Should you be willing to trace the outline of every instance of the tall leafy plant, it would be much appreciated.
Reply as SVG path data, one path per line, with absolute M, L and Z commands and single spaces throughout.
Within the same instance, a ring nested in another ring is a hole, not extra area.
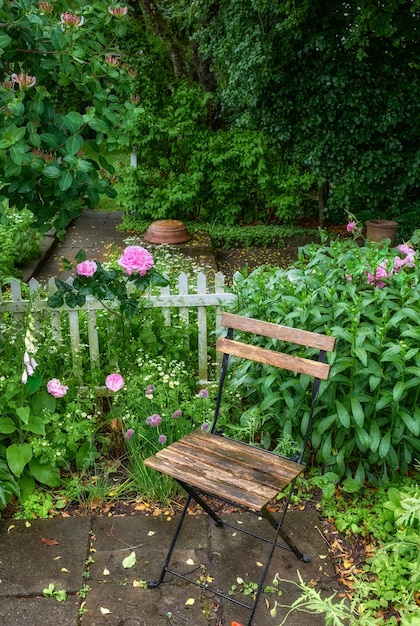
M 420 390 L 420 335 L 418 323 L 420 314 L 419 265 L 413 248 L 401 246 L 399 250 L 373 244 L 361 247 L 351 240 L 325 242 L 321 245 L 313 244 L 302 249 L 296 266 L 291 269 L 262 268 L 236 282 L 240 313 L 246 315 L 313 331 L 331 334 L 337 337 L 336 351 L 331 358 L 331 374 L 328 382 L 322 383 L 320 401 L 316 411 L 311 441 L 316 461 L 357 487 L 367 479 L 374 482 L 387 481 L 391 474 L 404 473 L 420 451 L 420 411 L 418 405 Z M 252 368 L 248 373 L 248 401 L 266 411 L 264 430 L 275 440 L 281 428 L 298 439 L 305 428 L 300 416 L 307 410 L 307 379 L 303 376 L 292 382 Z

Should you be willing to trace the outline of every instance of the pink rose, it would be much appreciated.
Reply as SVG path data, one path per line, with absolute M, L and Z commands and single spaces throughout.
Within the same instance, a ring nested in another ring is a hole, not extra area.
M 154 263 L 152 255 L 144 248 L 139 246 L 129 246 L 124 250 L 124 254 L 118 262 L 120 266 L 124 268 L 125 272 L 130 275 L 134 272 L 138 272 L 141 277 L 145 275 L 147 271 L 153 267 Z
M 397 246 L 398 251 L 399 251 L 406 255 L 413 255 L 415 252 L 411 245 L 407 244 L 401 244 Z
M 77 274 L 81 276 L 88 277 L 92 277 L 95 273 L 97 270 L 97 265 L 95 261 L 85 260 L 77 265 L 76 268 Z
M 119 374 L 118 373 L 114 373 L 107 376 L 105 382 L 106 387 L 112 391 L 116 392 L 120 390 L 124 385 L 124 381 L 123 377 Z
M 60 398 L 66 395 L 68 388 L 67 386 L 62 385 L 59 379 L 54 378 L 47 382 L 47 390 L 52 396 L 56 398 Z
M 349 233 L 354 231 L 356 227 L 356 222 L 354 221 L 352 221 L 348 223 L 346 229 Z

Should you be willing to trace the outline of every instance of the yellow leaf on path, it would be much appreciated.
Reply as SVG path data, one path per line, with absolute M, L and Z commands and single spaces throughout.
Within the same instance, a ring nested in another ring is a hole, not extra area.
M 25 527 L 29 528 L 31 527 L 31 523 L 28 521 L 25 522 Z
M 7 530 L 7 533 L 10 533 L 11 530 L 15 528 L 15 525 L 10 525 Z
M 147 535 L 148 537 L 149 535 L 149 537 L 154 535 L 157 533 L 154 531 L 149 531 Z
M 64 573 L 69 573 L 69 570 L 67 568 L 63 567 L 60 571 Z
M 190 598 L 185 602 L 185 606 L 191 606 L 195 604 L 195 600 L 194 598 Z
M 190 565 L 194 565 L 195 564 L 193 560 L 194 559 L 189 558 L 186 562 L 186 564 Z
M 110 574 L 109 570 L 105 567 L 103 571 L 103 575 L 105 576 L 109 576 Z
M 256 564 L 258 567 L 263 567 L 263 563 L 257 561 Z
M 100 609 L 101 614 L 104 615 L 110 614 L 111 612 L 108 608 L 102 607 Z

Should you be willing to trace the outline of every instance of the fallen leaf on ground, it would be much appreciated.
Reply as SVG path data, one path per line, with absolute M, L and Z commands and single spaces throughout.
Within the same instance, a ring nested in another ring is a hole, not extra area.
M 100 609 L 101 614 L 104 615 L 110 614 L 111 612 L 108 608 L 102 607 Z
M 195 600 L 194 598 L 190 598 L 185 602 L 185 606 L 191 606 L 195 604 Z
M 49 546 L 59 545 L 59 542 L 56 540 L 52 538 L 46 538 L 42 537 L 41 540 L 41 541 L 44 545 Z

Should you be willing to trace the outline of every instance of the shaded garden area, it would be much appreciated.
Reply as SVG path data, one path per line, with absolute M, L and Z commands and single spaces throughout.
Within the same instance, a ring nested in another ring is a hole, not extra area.
M 0 147 L 1 320 L 0 333 L 0 506 L 3 514 L 26 518 L 74 513 L 176 510 L 182 496 L 171 479 L 159 479 L 141 461 L 194 428 L 205 428 L 211 420 L 215 377 L 199 381 L 196 346 L 206 343 L 209 371 L 216 372 L 217 303 L 207 308 L 205 333 L 198 331 L 199 309 L 182 305 L 169 312 L 146 301 L 175 283 L 180 270 L 196 279 L 202 267 L 137 244 L 151 220 L 178 218 L 211 236 L 222 269 L 248 254 L 249 264 L 225 292 L 232 295 L 228 308 L 242 315 L 335 336 L 338 348 L 330 360 L 332 377 L 322 386 L 311 438 L 310 468 L 293 506 L 315 506 L 325 518 L 325 533 L 337 566 L 341 595 L 332 604 L 302 582 L 302 599 L 331 624 L 416 624 L 419 602 L 419 557 L 420 362 L 419 333 L 418 76 L 415 52 L 418 41 L 418 15 L 412 2 L 395 0 L 377 8 L 366 0 L 353 7 L 334 0 L 327 13 L 322 2 L 181 2 L 75 3 L 18 1 L 0 6 L 0 52 L 2 56 Z M 307 415 L 307 382 L 304 375 L 290 381 L 253 368 L 230 382 L 227 411 L 221 415 L 222 430 L 263 448 L 288 453 L 303 434 L 299 411 Z M 54 228 L 59 237 L 86 207 L 121 211 L 130 249 L 122 256 L 111 248 L 103 262 L 79 254 L 72 267 L 74 283 L 58 282 L 34 295 L 26 284 L 20 287 L 26 309 L 16 309 L 11 279 L 35 252 L 43 235 Z M 395 219 L 400 223 L 396 246 L 366 241 L 358 235 L 369 218 Z M 292 254 L 283 244 L 289 236 L 316 235 L 321 239 Z

